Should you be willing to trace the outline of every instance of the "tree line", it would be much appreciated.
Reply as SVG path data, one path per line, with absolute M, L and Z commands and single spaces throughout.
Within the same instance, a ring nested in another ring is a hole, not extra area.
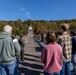
M 13 34 L 15 35 L 19 35 L 23 33 L 25 33 L 25 35 L 28 31 L 28 27 L 31 26 L 33 27 L 33 31 L 35 35 L 41 34 L 45 34 L 50 28 L 53 32 L 55 32 L 59 31 L 60 25 L 64 23 L 69 23 L 70 27 L 70 30 L 76 30 L 76 19 L 66 20 L 53 20 L 55 21 L 49 20 L 51 21 L 43 20 L 31 20 L 23 21 L 19 19 L 16 21 L 11 21 L 1 20 L 0 23 L 0 32 L 2 32 L 4 26 L 8 24 L 12 26 L 13 28 Z

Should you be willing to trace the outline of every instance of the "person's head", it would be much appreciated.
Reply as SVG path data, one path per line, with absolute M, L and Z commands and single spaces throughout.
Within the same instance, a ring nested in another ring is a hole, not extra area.
M 53 33 L 53 30 L 51 29 L 48 30 L 49 33 Z
M 76 36 L 76 32 L 74 31 L 70 31 L 70 33 L 71 37 Z
M 61 32 L 57 32 L 55 33 L 56 37 L 57 38 L 63 34 Z
M 60 27 L 60 32 L 62 33 L 67 32 L 69 28 L 69 24 L 62 24 Z
M 48 44 L 52 43 L 53 45 L 56 41 L 56 37 L 54 33 L 49 33 L 49 34 L 46 38 L 47 45 Z
M 21 33 L 20 38 L 24 37 L 24 34 L 22 34 Z
M 6 25 L 5 27 L 4 25 L 3 31 L 8 33 L 11 34 L 12 34 L 12 27 L 10 25 Z

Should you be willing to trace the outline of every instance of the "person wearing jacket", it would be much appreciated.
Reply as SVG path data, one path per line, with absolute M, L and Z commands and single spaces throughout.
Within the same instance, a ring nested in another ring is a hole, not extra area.
M 24 61 L 24 59 L 25 47 L 26 43 L 28 42 L 27 37 L 25 34 L 21 34 L 20 36 L 19 43 L 21 47 L 21 52 L 20 57 L 21 55 L 21 61 Z
M 17 59 L 20 55 L 20 46 L 17 40 L 18 39 L 15 39 L 12 35 L 12 27 L 10 25 L 6 25 L 3 30 L 4 31 L 0 33 L 0 75 L 18 75 L 18 64 Z M 13 38 L 12 39 L 12 37 L 13 37 Z
M 74 72 L 76 71 L 76 70 L 75 66 L 76 68 L 75 58 L 76 60 L 75 55 L 76 57 L 76 32 L 74 31 L 70 31 L 70 33 L 72 44 L 72 57 L 71 61 L 74 66 L 73 70 L 71 71 Z
M 62 55 L 63 57 L 62 51 L 62 47 L 58 44 L 56 42 L 56 38 L 55 34 L 51 33 L 48 33 L 50 34 L 46 37 L 47 45 L 42 49 L 41 58 L 42 61 L 44 65 L 43 71 L 44 69 L 44 75 L 60 75 L 60 70 L 62 69 L 63 61 Z
M 76 54 L 76 32 L 74 31 L 70 31 L 70 33 L 72 44 L 72 54 Z

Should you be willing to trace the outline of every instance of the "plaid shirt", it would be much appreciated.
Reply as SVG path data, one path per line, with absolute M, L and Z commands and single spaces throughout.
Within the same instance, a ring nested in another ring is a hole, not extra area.
M 62 46 L 63 52 L 63 61 L 67 62 L 70 61 L 71 61 L 72 48 L 71 37 L 67 34 L 63 35 L 58 38 L 58 43 Z

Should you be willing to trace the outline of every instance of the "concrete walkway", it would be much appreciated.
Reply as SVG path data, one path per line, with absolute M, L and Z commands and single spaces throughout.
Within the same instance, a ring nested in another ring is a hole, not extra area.
M 25 55 L 24 60 L 25 58 L 24 62 L 22 61 L 20 61 L 19 67 L 19 71 L 20 75 L 43 75 L 43 65 L 40 58 L 41 54 L 41 48 L 36 41 L 32 38 L 28 41 L 28 42 L 25 47 Z

